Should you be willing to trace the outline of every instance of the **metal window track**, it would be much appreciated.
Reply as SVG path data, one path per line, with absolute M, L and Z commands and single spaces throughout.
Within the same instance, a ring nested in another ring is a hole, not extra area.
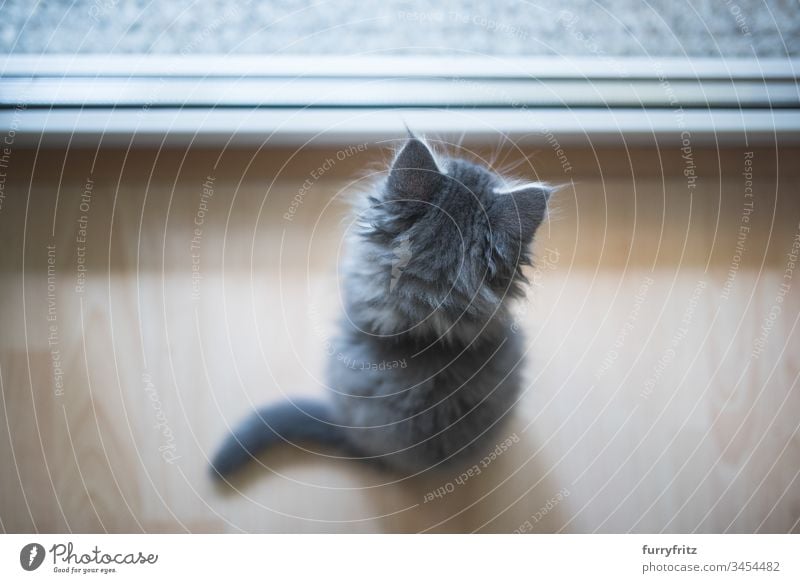
M 0 134 L 12 132 L 19 143 L 99 142 L 109 145 L 121 143 L 325 143 L 402 136 L 406 124 L 418 132 L 495 139 L 499 132 L 517 140 L 536 142 L 555 136 L 561 142 L 657 142 L 675 140 L 688 130 L 694 139 L 714 143 L 800 143 L 800 90 L 797 77 L 800 60 L 645 59 L 525 59 L 519 58 L 319 57 L 219 56 L 167 57 L 151 56 L 10 56 L 0 59 Z

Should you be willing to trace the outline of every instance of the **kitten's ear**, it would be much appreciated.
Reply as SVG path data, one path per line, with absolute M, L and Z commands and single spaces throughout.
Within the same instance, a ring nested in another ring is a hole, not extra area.
M 407 198 L 417 200 L 428 200 L 439 185 L 442 176 L 431 151 L 422 141 L 415 137 L 411 137 L 398 155 L 391 168 L 388 180 L 388 186 L 393 195 L 402 198 Z
M 508 190 L 495 190 L 495 198 L 489 210 L 489 216 L 492 228 L 502 234 L 506 234 L 526 243 L 531 241 L 537 229 L 546 216 L 547 203 L 554 189 L 546 184 L 535 183 Z

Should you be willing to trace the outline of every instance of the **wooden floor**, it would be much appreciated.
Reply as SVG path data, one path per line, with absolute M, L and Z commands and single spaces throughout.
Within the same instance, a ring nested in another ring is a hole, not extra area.
M 370 145 L 360 152 L 260 150 L 252 151 L 14 151 L 0 203 L 0 528 L 7 532 L 800 532 L 800 271 L 793 261 L 800 245 L 800 150 L 694 150 L 696 188 L 683 175 L 687 163 L 679 151 L 573 150 L 569 175 L 548 148 L 525 152 L 540 178 L 565 184 L 537 241 L 530 299 L 518 307 L 519 333 L 527 336 L 526 393 L 503 438 L 511 445 L 463 480 L 459 471 L 399 481 L 359 465 L 285 449 L 265 456 L 230 487 L 218 487 L 208 477 L 207 460 L 228 427 L 254 407 L 287 394 L 321 395 L 325 342 L 339 308 L 336 267 L 342 233 L 349 227 L 342 199 L 366 168 L 376 168 L 386 154 Z M 503 149 L 498 162 L 514 162 L 519 153 Z M 532 178 L 534 171 L 523 163 L 517 172 Z M 317 181 L 309 173 L 326 165 Z M 307 191 L 291 202 L 307 179 Z

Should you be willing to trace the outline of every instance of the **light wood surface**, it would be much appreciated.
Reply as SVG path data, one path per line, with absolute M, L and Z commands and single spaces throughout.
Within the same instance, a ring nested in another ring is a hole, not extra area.
M 569 175 L 548 147 L 526 152 L 538 178 L 566 184 L 538 238 L 529 300 L 519 306 L 519 332 L 527 336 L 526 393 L 506 433 L 514 444 L 462 484 L 459 470 L 401 481 L 359 465 L 284 448 L 263 457 L 229 487 L 218 487 L 208 478 L 207 459 L 229 426 L 254 407 L 287 394 L 322 395 L 325 339 L 339 310 L 336 264 L 342 234 L 349 224 L 343 197 L 365 168 L 379 168 L 387 153 L 370 146 L 339 161 L 334 150 L 205 151 L 14 151 L 0 209 L 0 390 L 0 527 L 7 532 L 628 532 L 800 532 L 800 330 L 800 270 L 788 271 L 793 243 L 800 234 L 798 150 L 753 151 L 753 199 L 745 197 L 745 151 L 695 150 L 697 188 L 689 191 L 680 151 L 573 150 Z M 304 181 L 329 158 L 336 160 L 308 189 L 290 222 L 283 218 Z M 193 264 L 191 242 L 207 176 L 214 178 Z M 79 248 L 85 247 L 86 286 L 80 290 Z M 76 241 L 81 215 L 86 215 L 86 244 Z M 93 186 L 88 208 L 79 206 L 89 177 Z M 520 153 L 506 148 L 496 157 L 511 164 Z M 446 494 L 426 503 L 426 495 L 441 488 Z M 63 387 L 57 386 L 54 361 L 63 372 Z M 534 171 L 523 163 L 517 172 L 534 178 Z M 48 281 L 48 245 L 55 265 Z M 737 253 L 741 226 L 750 227 Z M 203 277 L 193 286 L 193 265 Z

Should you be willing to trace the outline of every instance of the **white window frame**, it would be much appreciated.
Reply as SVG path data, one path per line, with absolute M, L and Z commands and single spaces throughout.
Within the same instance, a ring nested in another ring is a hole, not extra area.
M 127 144 L 324 144 L 385 139 L 404 135 L 407 127 L 445 139 L 469 135 L 471 139 L 496 141 L 498 133 L 519 142 L 536 143 L 556 135 L 560 143 L 659 143 L 678 140 L 689 131 L 694 142 L 721 144 L 800 143 L 800 91 L 796 77 L 800 61 L 788 59 L 504 58 L 357 57 L 183 56 L 12 55 L 0 59 L 0 133 L 14 132 L 17 143 L 39 144 L 78 143 Z

